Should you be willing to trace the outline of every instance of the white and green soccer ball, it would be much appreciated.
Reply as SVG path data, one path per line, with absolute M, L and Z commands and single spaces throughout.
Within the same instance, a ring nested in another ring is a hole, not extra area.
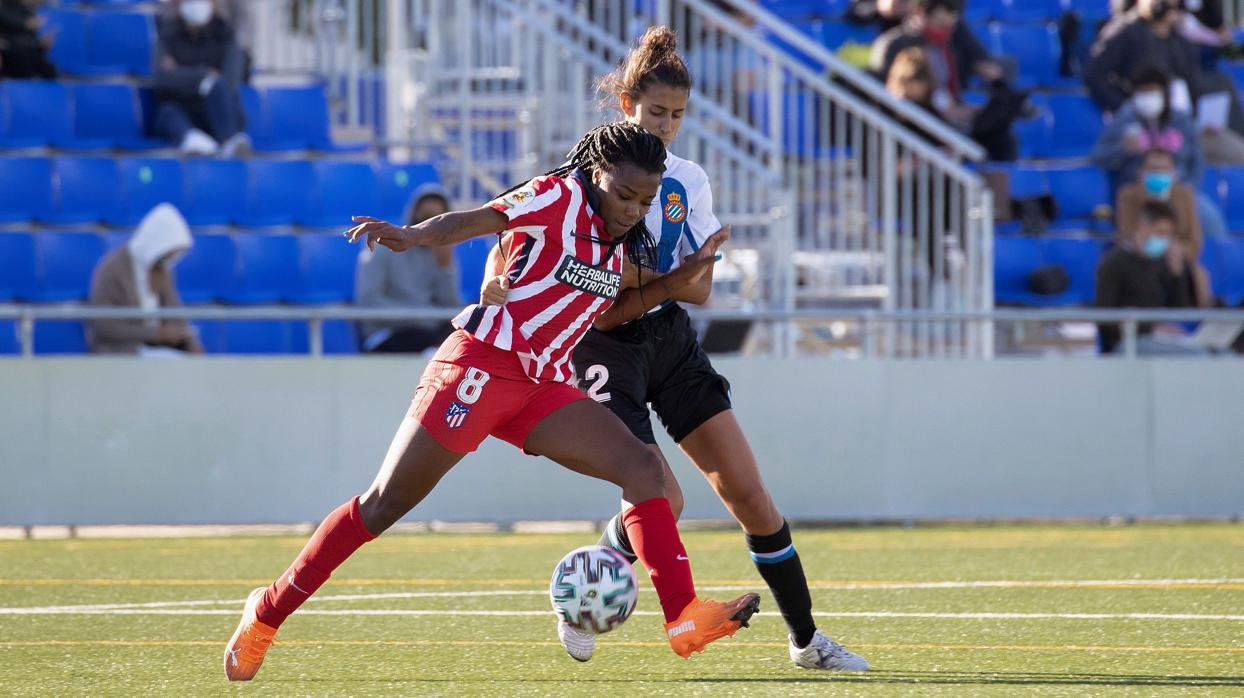
M 634 568 L 619 552 L 603 546 L 589 545 L 572 550 L 555 566 L 550 585 L 550 595 L 554 609 L 562 620 L 583 633 L 602 634 L 617 628 L 630 616 L 636 606 L 638 590 Z

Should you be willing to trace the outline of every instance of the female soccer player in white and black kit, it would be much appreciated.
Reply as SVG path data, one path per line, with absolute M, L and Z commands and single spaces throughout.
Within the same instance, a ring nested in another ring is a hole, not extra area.
M 709 297 L 712 281 L 711 271 L 697 283 L 682 288 L 667 301 L 626 318 L 601 318 L 576 349 L 572 360 L 582 389 L 617 415 L 637 437 L 659 454 L 649 415 L 649 403 L 669 434 L 699 469 L 744 530 L 752 558 L 770 588 L 789 629 L 791 659 L 798 667 L 858 672 L 869 668 L 866 660 L 839 645 L 816 629 L 806 578 L 792 542 L 790 530 L 763 483 L 755 458 L 732 410 L 728 381 L 716 372 L 701 347 L 685 310 L 676 301 L 703 304 Z M 601 91 L 616 102 L 626 118 L 658 136 L 668 147 L 677 134 L 688 102 L 692 78 L 678 53 L 676 37 L 667 27 L 651 27 L 615 72 L 602 80 Z M 712 194 L 706 173 L 698 164 L 668 153 L 660 190 L 646 218 L 648 229 L 659 235 L 657 269 L 637 272 L 645 283 L 672 271 L 722 228 L 712 209 Z M 557 632 L 574 659 L 587 662 L 594 650 L 595 640 L 562 623 Z M 633 550 L 620 516 L 612 518 L 601 541 L 634 559 Z M 484 302 L 505 302 L 506 282 L 499 276 L 485 283 Z M 684 500 L 667 462 L 666 483 L 675 513 L 680 513 Z

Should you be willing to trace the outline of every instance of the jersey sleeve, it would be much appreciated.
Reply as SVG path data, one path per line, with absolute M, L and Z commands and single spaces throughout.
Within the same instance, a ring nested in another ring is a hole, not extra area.
M 534 179 L 517 189 L 491 201 L 486 205 L 506 216 L 510 223 L 506 228 L 528 227 L 527 234 L 540 234 L 535 228 L 545 228 L 549 223 L 550 215 L 558 209 L 557 203 L 569 194 L 566 187 L 557 177 L 543 176 Z
M 721 229 L 722 225 L 713 211 L 713 198 L 711 188 L 706 173 L 699 169 L 695 185 L 689 193 L 690 202 L 687 223 L 683 231 L 683 239 L 679 241 L 680 257 L 692 254 L 700 248 L 709 237 Z

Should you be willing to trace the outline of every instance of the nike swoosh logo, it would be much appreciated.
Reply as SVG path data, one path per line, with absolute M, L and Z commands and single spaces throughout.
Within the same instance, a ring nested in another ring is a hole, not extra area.
M 676 558 L 678 560 L 685 561 L 689 561 L 689 557 L 682 555 L 677 555 Z

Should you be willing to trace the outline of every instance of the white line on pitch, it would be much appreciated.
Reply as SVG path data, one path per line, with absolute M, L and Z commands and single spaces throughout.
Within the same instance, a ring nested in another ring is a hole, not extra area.
M 996 612 L 974 613 L 898 612 L 817 612 L 819 616 L 847 618 L 975 619 L 1048 619 L 1129 620 L 1244 621 L 1244 615 L 1228 614 L 1095 613 L 1014 613 Z M 551 616 L 552 610 L 443 610 L 421 609 L 356 609 L 321 610 L 309 609 L 299 611 L 299 615 L 346 616 L 433 616 L 452 617 L 483 616 L 506 617 Z M 238 611 L 230 609 L 190 609 L 122 608 L 79 610 L 66 610 L 53 607 L 35 608 L 0 608 L 0 615 L 178 615 L 183 616 L 206 615 L 236 615 Z M 635 615 L 660 615 L 654 611 L 637 611 Z M 780 614 L 761 612 L 761 616 L 776 616 Z

